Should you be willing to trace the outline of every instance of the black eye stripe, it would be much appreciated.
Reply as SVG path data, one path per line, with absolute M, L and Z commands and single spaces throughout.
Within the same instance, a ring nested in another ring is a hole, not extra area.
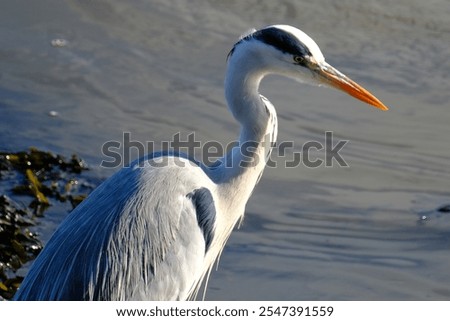
M 311 56 L 311 53 L 308 48 L 293 35 L 285 31 L 275 27 L 271 27 L 269 28 L 263 29 L 256 32 L 248 36 L 272 46 L 283 52 L 298 56 Z
M 255 39 L 265 43 L 285 53 L 290 54 L 294 56 L 305 57 L 311 57 L 312 54 L 306 45 L 299 41 L 295 36 L 288 32 L 278 28 L 274 27 L 270 27 L 268 28 L 259 30 L 246 36 L 236 43 L 229 53 L 227 59 L 232 55 L 236 47 L 243 42 L 253 39 Z M 301 63 L 295 61 L 293 62 L 297 64 L 302 65 Z M 305 59 L 303 63 L 307 62 Z

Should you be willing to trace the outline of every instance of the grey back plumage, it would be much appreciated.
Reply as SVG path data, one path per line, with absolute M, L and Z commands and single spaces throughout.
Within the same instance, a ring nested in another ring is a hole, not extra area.
M 161 172 L 144 164 L 148 159 L 134 163 L 116 174 L 100 186 L 78 207 L 69 215 L 52 237 L 33 265 L 27 277 L 16 295 L 15 300 L 119 300 L 142 299 L 150 300 L 175 299 L 185 299 L 191 293 L 191 282 L 211 241 L 214 215 L 210 217 L 209 212 L 215 212 L 211 194 L 205 187 L 193 190 L 181 175 L 179 183 L 172 179 L 170 166 Z M 160 190 L 146 187 L 167 186 L 164 181 L 169 179 L 174 183 L 172 193 L 165 193 Z M 188 257 L 178 256 L 178 252 L 194 252 Z M 192 269 L 183 268 L 187 263 Z M 198 254 L 197 248 L 204 248 Z

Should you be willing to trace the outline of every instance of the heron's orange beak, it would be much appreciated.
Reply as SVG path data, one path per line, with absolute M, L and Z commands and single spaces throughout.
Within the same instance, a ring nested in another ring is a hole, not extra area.
M 343 74 L 333 67 L 325 63 L 318 65 L 315 69 L 321 80 L 327 84 L 338 89 L 343 91 L 356 98 L 364 102 L 382 110 L 388 110 L 388 107 L 386 106 L 378 99 L 368 91 L 358 84 Z

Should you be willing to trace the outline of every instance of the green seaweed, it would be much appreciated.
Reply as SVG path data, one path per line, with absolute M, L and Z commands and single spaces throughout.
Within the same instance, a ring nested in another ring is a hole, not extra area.
M 0 191 L 0 299 L 11 299 L 24 278 L 18 274 L 18 270 L 26 263 L 36 258 L 43 246 L 37 234 L 32 231 L 32 227 L 39 223 L 45 212 L 52 204 L 69 202 L 74 209 L 88 195 L 79 192 L 80 181 L 86 181 L 80 176 L 83 171 L 88 169 L 85 163 L 75 154 L 67 161 L 63 156 L 39 150 L 31 147 L 30 150 L 13 153 L 0 151 L 0 175 L 1 187 L 8 190 Z M 21 204 L 25 204 L 28 199 L 28 206 L 20 205 L 12 199 L 19 199 Z M 93 189 L 92 184 L 89 189 Z
M 14 272 L 18 270 L 23 264 L 35 258 L 42 248 L 42 244 L 35 234 L 30 231 L 29 227 L 35 224 L 31 218 L 31 212 L 26 208 L 22 208 L 5 195 L 1 195 L 0 198 L 0 296 L 6 299 L 11 299 L 21 281 L 21 277 L 14 275 Z

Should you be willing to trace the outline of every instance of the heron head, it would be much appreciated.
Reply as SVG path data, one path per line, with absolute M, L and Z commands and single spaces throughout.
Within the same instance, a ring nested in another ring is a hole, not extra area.
M 373 95 L 361 86 L 327 63 L 318 45 L 306 34 L 300 30 L 294 27 L 286 25 L 272 25 L 259 30 L 255 30 L 241 39 L 231 51 L 229 56 L 234 54 L 233 53 L 240 43 L 247 42 L 252 45 L 252 57 L 269 72 L 273 72 L 287 76 L 301 82 L 319 85 L 323 85 L 341 90 L 358 99 L 382 110 L 389 110 L 386 106 Z

